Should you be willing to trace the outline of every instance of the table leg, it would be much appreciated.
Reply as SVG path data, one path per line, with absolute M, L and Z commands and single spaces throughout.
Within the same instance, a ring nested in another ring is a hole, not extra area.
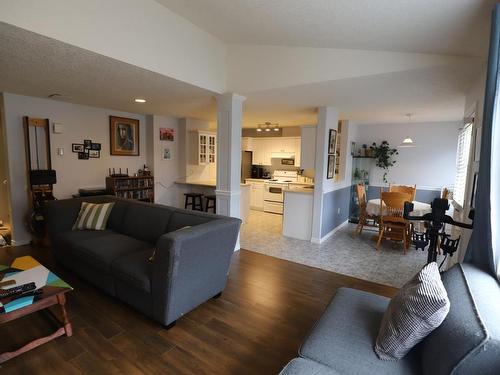
M 65 305 L 66 299 L 64 294 L 62 294 L 57 296 L 57 298 L 62 314 L 62 323 L 65 333 L 67 337 L 71 337 L 72 335 L 72 326 L 68 318 L 67 311 L 66 313 Z

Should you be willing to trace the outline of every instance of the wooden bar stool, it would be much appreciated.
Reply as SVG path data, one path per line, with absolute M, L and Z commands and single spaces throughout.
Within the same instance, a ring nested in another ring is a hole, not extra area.
M 212 208 L 214 215 L 216 212 L 216 195 L 209 195 L 207 196 L 206 197 L 206 201 L 205 212 L 208 212 L 210 208 L 211 210 Z
M 202 199 L 203 195 L 204 194 L 198 193 L 184 193 L 185 197 L 185 209 L 191 208 L 192 210 L 203 211 Z

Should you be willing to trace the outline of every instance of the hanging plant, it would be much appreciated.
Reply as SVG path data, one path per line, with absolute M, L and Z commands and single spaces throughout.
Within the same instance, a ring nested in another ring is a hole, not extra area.
M 390 167 L 394 166 L 396 164 L 396 160 L 394 158 L 395 155 L 399 155 L 397 149 L 390 148 L 388 141 L 382 141 L 379 146 L 374 142 L 370 148 L 374 157 L 376 161 L 376 165 L 384 170 L 383 180 L 386 184 L 388 182 L 386 177 Z

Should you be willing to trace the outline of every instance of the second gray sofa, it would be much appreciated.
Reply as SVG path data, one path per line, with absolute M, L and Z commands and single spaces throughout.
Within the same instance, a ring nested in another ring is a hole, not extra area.
M 398 361 L 379 360 L 373 349 L 383 316 L 390 300 L 385 297 L 353 289 L 340 288 L 309 336 L 299 350 L 300 357 L 294 359 L 282 370 L 281 375 L 316 375 L 351 374 L 361 375 L 420 374 L 430 375 L 467 374 L 500 375 L 500 286 L 497 280 L 486 272 L 471 264 L 460 264 L 441 275 L 450 300 L 450 311 L 443 323 L 402 359 Z
M 105 292 L 122 300 L 163 325 L 170 326 L 180 317 L 207 300 L 221 293 L 225 287 L 231 259 L 237 240 L 241 221 L 237 219 L 118 198 L 111 196 L 99 196 L 48 202 L 47 212 L 49 232 L 56 260 Z M 107 229 L 103 231 L 71 230 L 78 215 L 82 201 L 96 203 L 115 202 L 108 221 Z

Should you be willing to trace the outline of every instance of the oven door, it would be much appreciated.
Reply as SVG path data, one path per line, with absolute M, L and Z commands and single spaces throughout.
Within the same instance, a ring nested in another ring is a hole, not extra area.
M 274 202 L 278 202 L 282 203 L 283 201 L 283 186 L 279 185 L 271 184 L 265 184 L 264 197 L 264 201 Z

